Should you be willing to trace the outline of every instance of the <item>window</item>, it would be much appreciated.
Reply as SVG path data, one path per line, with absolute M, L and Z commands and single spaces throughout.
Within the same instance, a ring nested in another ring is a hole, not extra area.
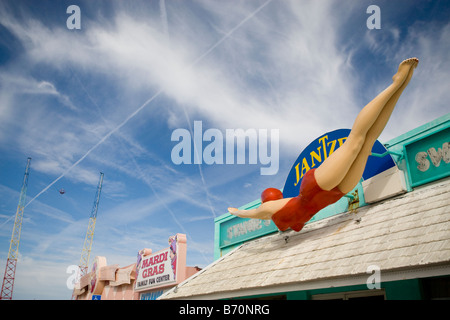
M 325 294 L 318 294 L 312 296 L 312 300 L 385 300 L 385 289 L 378 289 L 376 290 L 368 290 L 356 291 L 344 292 Z
M 430 278 L 422 279 L 422 284 L 424 296 L 424 299 L 429 300 L 450 300 L 450 277 L 437 277 L 435 278 Z

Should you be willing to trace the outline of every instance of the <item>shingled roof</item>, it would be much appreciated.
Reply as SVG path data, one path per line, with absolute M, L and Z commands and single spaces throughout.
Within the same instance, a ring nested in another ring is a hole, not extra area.
M 391 199 L 358 209 L 352 213 L 344 213 L 306 225 L 302 232 L 289 231 L 268 236 L 245 243 L 177 286 L 164 294 L 160 299 L 217 299 L 267 293 L 296 291 L 366 283 L 369 266 L 377 266 L 380 270 L 382 282 L 437 275 L 450 274 L 450 178 Z

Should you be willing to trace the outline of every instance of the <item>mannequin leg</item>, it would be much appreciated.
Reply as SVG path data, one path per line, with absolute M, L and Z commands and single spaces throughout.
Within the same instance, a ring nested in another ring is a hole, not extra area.
M 345 143 L 330 156 L 314 171 L 317 184 L 324 190 L 330 190 L 338 186 L 341 192 L 346 193 L 352 189 L 360 180 L 373 145 L 384 128 L 400 96 L 412 77 L 413 71 L 419 61 L 415 58 L 405 60 L 401 63 L 397 72 L 393 78 L 393 83 L 362 109 L 355 121 L 352 129 Z M 282 198 L 284 199 L 270 201 L 263 203 L 259 208 L 248 210 L 239 210 L 236 208 L 227 208 L 231 214 L 245 218 L 270 219 L 273 215 L 286 205 L 291 198 Z
M 381 113 L 377 120 L 367 133 L 365 142 L 361 150 L 349 170 L 347 174 L 338 186 L 339 190 L 344 193 L 350 192 L 357 184 L 360 180 L 365 169 L 366 164 L 374 144 L 384 129 L 393 111 L 395 106 L 403 91 L 408 84 L 414 72 L 415 66 L 411 68 L 407 78 L 401 87 L 390 99 Z
M 361 110 L 356 119 L 346 142 L 321 164 L 315 172 L 315 177 L 318 184 L 323 190 L 330 190 L 340 185 L 349 172 L 357 158 L 359 163 L 355 164 L 356 168 L 364 167 L 369 154 L 366 151 L 359 156 L 364 146 L 367 150 L 370 143 L 374 143 L 385 126 L 400 95 L 406 85 L 410 70 L 416 67 L 418 60 L 414 58 L 405 60 L 399 65 L 399 69 L 393 78 L 393 83 L 382 92 Z M 356 169 L 351 172 L 353 176 L 341 187 L 345 187 L 345 190 L 339 189 L 343 192 L 347 190 L 349 185 L 355 180 L 355 176 L 362 170 Z M 374 141 L 366 143 L 369 139 Z M 402 85 L 406 82 L 405 86 Z

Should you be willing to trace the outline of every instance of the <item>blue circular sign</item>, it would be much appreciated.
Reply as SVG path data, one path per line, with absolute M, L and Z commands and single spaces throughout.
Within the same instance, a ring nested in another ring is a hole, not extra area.
M 304 175 L 311 169 L 316 168 L 344 143 L 350 133 L 350 129 L 340 129 L 326 133 L 310 143 L 301 153 L 290 170 L 283 189 L 283 195 L 285 198 L 292 197 L 296 197 L 299 193 L 301 182 Z M 394 166 L 395 163 L 390 155 L 387 154 L 383 157 L 379 157 L 369 156 L 363 175 L 364 180 L 368 179 Z M 377 140 L 372 149 L 372 153 L 383 154 L 388 150 Z

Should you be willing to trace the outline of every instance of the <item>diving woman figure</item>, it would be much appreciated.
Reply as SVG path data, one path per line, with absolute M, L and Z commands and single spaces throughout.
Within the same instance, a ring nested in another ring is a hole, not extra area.
M 299 232 L 306 222 L 310 220 L 318 211 L 335 202 L 354 188 L 361 179 L 369 156 L 373 146 L 386 125 L 401 94 L 408 84 L 419 61 L 416 57 L 401 61 L 396 74 L 392 78 L 393 82 L 362 109 L 355 120 L 349 135 L 344 144 L 333 153 L 316 169 L 310 169 L 303 178 L 298 196 L 291 198 L 283 198 L 281 191 L 273 194 L 273 188 L 266 189 L 262 194 L 262 204 L 258 208 L 247 210 L 240 210 L 236 208 L 228 208 L 229 213 L 243 218 L 266 219 L 272 219 L 280 231 L 284 231 L 289 228 Z

